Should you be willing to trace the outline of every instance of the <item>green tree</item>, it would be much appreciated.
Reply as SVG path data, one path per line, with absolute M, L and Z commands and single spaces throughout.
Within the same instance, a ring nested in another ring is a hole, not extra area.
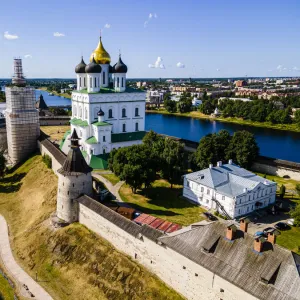
M 294 220 L 294 225 L 296 226 L 300 226 L 300 205 L 299 203 L 291 210 L 290 215 Z
M 164 101 L 164 107 L 168 112 L 173 113 L 177 111 L 177 105 L 176 101 L 171 100 L 167 99 L 165 100 Z
M 295 188 L 298 195 L 300 196 L 300 184 L 296 184 L 296 187 Z
M 255 138 L 253 134 L 247 131 L 243 130 L 244 131 L 239 131 L 235 132 L 226 151 L 226 159 L 232 159 L 244 168 L 250 168 L 252 164 L 259 154 L 259 148 L 256 142 Z
M 6 168 L 6 160 L 4 155 L 4 151 L 0 151 L 0 178 L 2 178 L 4 176 Z
M 294 121 L 296 122 L 299 127 L 300 125 L 300 110 L 297 110 L 295 113 L 294 117 Z
M 279 195 L 281 200 L 283 199 L 286 191 L 286 187 L 282 184 L 279 191 Z
M 199 109 L 203 114 L 209 115 L 213 113 L 215 108 L 215 106 L 208 100 L 204 101 L 203 102 L 200 106 Z
M 162 156 L 163 162 L 161 171 L 162 177 L 168 180 L 171 185 L 171 189 L 172 188 L 174 183 L 179 181 L 180 178 L 183 172 L 184 166 L 184 145 L 181 143 L 170 138 L 165 138 L 164 141 L 164 149 L 161 156 Z
M 193 156 L 192 160 L 194 164 L 195 165 L 200 169 L 204 169 L 208 167 L 210 163 L 214 163 L 215 157 L 214 152 L 215 154 L 215 148 L 214 139 L 212 134 L 209 134 L 202 138 L 201 139 L 198 146 L 196 151 Z

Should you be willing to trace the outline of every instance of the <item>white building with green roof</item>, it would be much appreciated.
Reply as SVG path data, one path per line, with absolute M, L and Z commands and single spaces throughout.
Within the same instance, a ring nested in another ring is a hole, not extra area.
M 118 62 L 112 67 L 110 64 L 110 56 L 104 48 L 100 37 L 99 44 L 92 54 L 88 65 L 85 64 L 83 58 L 80 63 L 76 66 L 75 71 L 77 75 L 77 90 L 72 92 L 72 108 L 71 131 L 76 130 L 81 140 L 81 149 L 87 162 L 94 168 L 101 168 L 106 167 L 106 160 L 109 152 L 115 149 L 141 143 L 145 133 L 145 105 L 146 93 L 141 90 L 126 87 L 126 79 L 127 67 L 123 62 L 120 55 Z M 65 136 L 61 144 L 61 148 L 64 153 L 68 153 L 69 147 L 68 132 Z

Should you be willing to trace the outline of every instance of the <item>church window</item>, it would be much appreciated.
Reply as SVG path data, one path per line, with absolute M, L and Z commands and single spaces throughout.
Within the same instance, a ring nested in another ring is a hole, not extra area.
M 119 89 L 119 76 L 117 79 L 117 86 Z
M 139 131 L 138 124 L 139 123 L 135 123 L 135 131 Z
M 126 116 L 126 109 L 124 107 L 122 110 L 122 118 L 125 118 Z
M 86 85 L 86 80 L 84 76 L 84 88 Z
M 87 119 L 87 109 L 85 107 L 85 119 Z
M 135 116 L 139 116 L 139 108 L 137 106 L 135 109 Z
M 204 187 L 201 187 L 201 192 L 204 192 Z
M 94 81 L 94 87 L 97 87 L 97 78 L 95 76 Z
M 123 132 L 126 132 L 126 124 L 123 124 Z
M 81 81 L 81 76 L 79 79 L 79 86 L 80 88 L 82 84 Z
M 103 137 L 103 142 L 107 141 L 106 140 L 106 137 L 104 135 Z
M 90 77 L 90 88 L 92 88 L 92 77 Z
M 103 148 L 103 154 L 107 153 L 106 152 L 105 148 L 104 150 Z
M 93 155 L 93 149 L 91 149 L 90 152 L 91 155 Z
M 112 109 L 109 109 L 108 114 L 109 114 L 109 118 L 113 118 Z
M 105 73 L 104 71 L 102 77 L 103 75 L 103 85 L 105 85 Z
M 124 78 L 122 76 L 122 87 L 124 87 Z

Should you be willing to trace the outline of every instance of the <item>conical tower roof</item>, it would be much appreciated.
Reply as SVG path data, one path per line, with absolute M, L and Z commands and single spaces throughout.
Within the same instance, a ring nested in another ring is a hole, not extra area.
M 69 151 L 65 161 L 62 167 L 57 171 L 61 174 L 66 176 L 70 175 L 71 176 L 90 173 L 92 170 L 92 168 L 88 166 L 83 156 L 79 147 L 79 142 L 80 138 L 79 138 L 75 129 L 74 129 L 72 134 L 70 138 L 69 139 L 71 142 L 70 150 Z
M 36 103 L 36 108 L 42 110 L 48 110 L 48 107 L 45 102 L 42 93 L 39 97 L 39 99 Z
M 90 62 L 92 62 L 94 57 L 97 64 L 110 64 L 111 60 L 109 53 L 106 51 L 102 43 L 102 39 L 100 35 L 100 39 L 97 47 L 93 52 L 91 55 L 90 60 Z

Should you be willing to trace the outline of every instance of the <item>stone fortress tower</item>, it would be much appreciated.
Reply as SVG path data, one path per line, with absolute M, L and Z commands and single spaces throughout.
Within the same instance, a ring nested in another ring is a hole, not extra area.
M 70 223 L 78 221 L 78 203 L 75 201 L 80 195 L 85 194 L 92 197 L 92 178 L 91 173 L 92 169 L 87 164 L 80 150 L 79 140 L 80 140 L 75 129 L 74 129 L 72 134 L 70 138 L 71 144 L 67 157 L 62 167 L 58 171 L 58 183 L 57 206 L 57 217 L 65 222 Z
M 8 152 L 10 162 L 14 165 L 20 162 L 37 149 L 37 139 L 40 133 L 38 112 L 35 106 L 36 102 L 35 95 L 35 88 L 26 85 L 26 81 L 23 75 L 22 66 L 22 59 L 14 59 L 14 74 L 11 85 L 5 88 L 6 100 L 7 105 L 5 113 L 6 117 Z

